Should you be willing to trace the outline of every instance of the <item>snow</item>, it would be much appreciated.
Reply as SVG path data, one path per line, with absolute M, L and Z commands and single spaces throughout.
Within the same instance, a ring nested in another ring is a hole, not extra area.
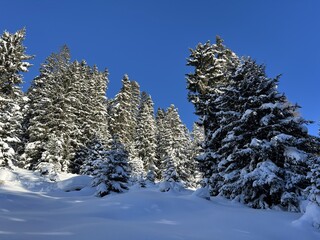
M 272 210 L 258 210 L 249 208 L 239 203 L 226 200 L 220 197 L 211 198 L 207 200 L 202 198 L 203 192 L 199 191 L 194 195 L 192 190 L 160 192 L 158 185 L 150 185 L 146 188 L 132 188 L 124 194 L 110 194 L 103 198 L 98 198 L 94 196 L 95 189 L 89 187 L 90 177 L 67 174 L 59 174 L 56 182 L 30 171 L 14 168 L 14 170 L 0 170 L 0 239 L 9 240 L 61 240 L 86 240 L 90 239 L 101 240 L 110 239 L 114 240 L 129 239 L 136 239 L 143 240 L 147 239 L 160 240 L 168 239 L 201 240 L 213 239 L 262 240 L 304 239 L 313 240 L 320 239 L 320 232 L 307 221 L 303 219 L 302 214 Z
M 312 225 L 320 230 L 320 207 L 318 204 L 314 203 L 309 203 L 306 208 L 305 214 L 299 219 L 296 221 L 294 221 L 294 224 L 298 226 L 308 225 Z
M 307 158 L 307 154 L 305 152 L 301 151 L 294 147 L 286 147 L 284 154 L 285 156 L 289 158 L 294 159 L 298 162 L 306 161 L 304 160 Z
M 282 105 L 279 103 L 266 103 L 262 104 L 260 108 L 263 109 L 269 109 L 282 108 Z

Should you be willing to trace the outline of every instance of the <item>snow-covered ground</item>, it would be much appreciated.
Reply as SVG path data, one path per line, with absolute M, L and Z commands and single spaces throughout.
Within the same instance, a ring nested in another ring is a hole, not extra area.
M 183 239 L 202 240 L 214 239 L 233 240 L 238 239 L 293 240 L 320 240 L 320 232 L 305 221 L 299 221 L 301 214 L 270 210 L 257 210 L 220 198 L 213 198 L 209 201 L 192 195 L 192 191 L 161 193 L 156 186 L 145 189 L 134 187 L 127 193 L 109 195 L 103 198 L 93 197 L 94 189 L 89 188 L 90 178 L 86 176 L 64 175 L 59 175 L 60 180 L 56 182 L 51 182 L 30 171 L 15 169 L 14 171 L 0 170 L 0 240 L 35 240 L 39 239 L 94 240 L 105 240 L 130 239 L 144 240 L 148 239 L 157 240 Z

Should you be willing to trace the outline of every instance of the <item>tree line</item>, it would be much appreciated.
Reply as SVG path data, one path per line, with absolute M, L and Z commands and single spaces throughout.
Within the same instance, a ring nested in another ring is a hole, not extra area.
M 57 172 L 68 172 L 93 175 L 93 186 L 97 187 L 97 196 L 104 196 L 112 191 L 122 192 L 134 183 L 144 187 L 149 183 L 160 182 L 160 191 L 190 187 L 195 188 L 199 187 L 210 196 L 221 196 L 239 201 L 255 208 L 279 208 L 291 211 L 300 211 L 299 206 L 301 200 L 308 199 L 320 206 L 319 138 L 309 135 L 306 126 L 310 122 L 302 118 L 298 112 L 299 106 L 289 102 L 285 95 L 279 92 L 277 88 L 279 77 L 273 78 L 267 77 L 264 66 L 247 57 L 240 57 L 224 45 L 222 39 L 217 36 L 216 43 L 198 44 L 191 52 L 187 62 L 195 71 L 187 75 L 188 100 L 193 103 L 199 119 L 190 133 L 179 117 L 178 111 L 173 104 L 166 109 L 158 109 L 155 114 L 151 96 L 145 92 L 141 92 L 139 84 L 125 75 L 122 80 L 122 88 L 114 98 L 108 99 L 106 95 L 109 80 L 107 70 L 101 71 L 95 66 L 90 66 L 84 61 L 71 61 L 70 51 L 66 45 L 57 53 L 51 54 L 41 66 L 37 77 L 33 79 L 31 86 L 26 93 L 21 92 L 22 77 L 21 72 L 26 72 L 31 65 L 28 61 L 34 57 L 26 54 L 23 44 L 26 30 L 22 29 L 13 34 L 4 32 L 0 39 L 0 164 L 5 167 L 17 166 L 40 172 L 54 179 Z
M 154 104 L 151 97 L 147 92 L 141 91 L 138 82 L 130 80 L 127 74 L 123 76 L 121 89 L 114 98 L 110 99 L 105 96 L 109 82 L 107 70 L 101 71 L 95 66 L 90 66 L 84 61 L 72 61 L 69 48 L 64 45 L 58 53 L 51 54 L 40 67 L 39 75 L 33 79 L 30 87 L 26 93 L 21 92 L 22 77 L 21 72 L 26 72 L 31 65 L 28 61 L 34 57 L 26 54 L 23 42 L 25 35 L 24 29 L 12 34 L 5 31 L 0 40 L 1 52 L 1 106 L 0 165 L 7 167 L 17 166 L 39 172 L 54 180 L 59 172 L 66 172 L 93 175 L 93 185 L 98 188 L 97 195 L 102 197 L 112 191 L 120 192 L 127 188 L 128 182 L 137 182 L 144 187 L 148 181 L 152 183 L 159 181 L 167 182 L 162 191 L 168 191 L 174 186 L 188 187 L 195 186 L 197 181 L 192 173 L 196 172 L 195 155 L 199 150 L 199 144 L 204 135 L 200 127 L 195 125 L 191 134 L 181 120 L 177 109 L 173 104 L 166 109 L 159 109 L 154 113 Z

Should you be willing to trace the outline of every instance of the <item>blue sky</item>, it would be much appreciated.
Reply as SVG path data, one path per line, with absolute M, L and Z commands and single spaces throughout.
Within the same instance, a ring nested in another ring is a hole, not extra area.
M 319 81 L 320 77 L 320 0 L 283 0 L 279 1 L 235 0 L 163 0 L 159 1 L 143 0 L 71 0 L 67 1 L 57 0 L 13 0 L 7 1 L 1 0 L 0 31 L 6 30 L 13 32 L 23 27 L 27 28 L 27 37 L 25 43 L 28 53 L 36 55 L 29 73 L 25 74 L 24 90 L 28 87 L 33 77 L 38 74 L 40 64 L 50 53 L 58 51 L 63 44 L 67 44 L 71 50 L 72 58 L 80 60 L 85 59 L 90 65 L 97 64 L 102 71 L 106 66 L 110 73 L 110 83 L 107 95 L 110 99 L 120 90 L 122 77 L 126 72 L 132 80 L 138 81 L 142 89 L 151 94 L 156 106 L 166 108 L 173 102 L 178 108 L 181 117 L 190 129 L 195 119 L 193 105 L 187 101 L 187 96 L 185 74 L 194 70 L 186 65 L 186 59 L 189 55 L 189 48 L 193 48 L 200 42 L 215 41 L 215 36 L 219 35 L 224 39 L 227 46 L 239 55 L 249 56 L 266 65 L 268 76 L 273 77 L 281 73 L 279 91 L 285 93 L 290 101 L 298 104 L 302 107 L 300 111 L 303 117 L 317 122 L 309 127 L 310 134 L 317 135 L 320 117 L 320 85 Z

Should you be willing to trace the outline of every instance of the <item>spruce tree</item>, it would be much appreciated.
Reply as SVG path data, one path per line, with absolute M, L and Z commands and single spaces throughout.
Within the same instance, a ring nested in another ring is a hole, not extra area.
M 202 178 L 203 178 L 201 173 L 199 170 L 199 166 L 197 160 L 196 162 L 197 157 L 203 153 L 203 145 L 205 138 L 203 126 L 201 126 L 197 123 L 195 123 L 194 122 L 193 127 L 191 134 L 192 144 L 190 145 L 191 149 L 191 159 L 195 160 L 191 162 L 193 163 L 192 169 L 194 170 L 194 185 L 195 187 L 201 184 Z
M 197 157 L 199 164 L 199 168 L 203 176 L 202 185 L 205 186 L 207 185 L 216 186 L 210 189 L 212 195 L 218 194 L 217 189 L 219 189 L 222 182 L 218 170 L 218 163 L 214 160 L 216 148 L 215 144 L 219 144 L 219 141 L 212 141 L 210 136 L 220 128 L 220 124 L 216 118 L 216 113 L 220 111 L 215 108 L 214 102 L 222 96 L 224 95 L 223 88 L 229 84 L 231 78 L 240 62 L 240 61 L 237 55 L 223 45 L 223 40 L 218 36 L 215 44 L 211 44 L 209 41 L 205 44 L 199 43 L 195 49 L 190 49 L 191 53 L 187 63 L 188 66 L 194 67 L 194 72 L 187 74 L 187 78 L 188 100 L 194 104 L 195 110 L 195 114 L 199 116 L 198 125 L 203 126 L 205 137 L 203 145 L 203 153 Z
M 175 158 L 175 151 L 173 147 L 174 142 L 173 137 L 173 136 L 169 122 L 165 120 L 164 122 L 163 137 L 162 141 L 161 158 L 161 176 L 160 191 L 168 191 L 172 189 L 179 189 L 183 186 L 182 185 L 180 178 L 177 171 L 177 161 Z
M 82 163 L 80 167 L 80 174 L 85 175 L 92 175 L 96 171 L 99 166 L 95 165 L 94 161 L 98 159 L 101 159 L 101 155 L 105 150 L 106 152 L 106 147 L 98 138 L 93 138 L 90 142 L 89 141 L 85 147 L 82 147 L 81 151 L 77 152 L 78 157 L 82 159 Z
M 34 79 L 30 88 L 28 91 L 29 107 L 27 114 L 27 133 L 27 142 L 24 153 L 22 157 L 25 167 L 36 170 L 38 163 L 52 161 L 46 157 L 51 156 L 50 151 L 50 139 L 56 139 L 64 144 L 63 140 L 61 138 L 66 129 L 58 129 L 61 127 L 66 126 L 66 122 L 64 120 L 64 110 L 63 84 L 64 76 L 68 69 L 70 62 L 70 53 L 68 48 L 65 45 L 58 54 L 51 54 L 42 65 L 40 69 L 40 75 Z M 55 159 L 65 159 L 61 155 L 63 151 L 55 152 Z M 61 169 L 61 162 L 56 162 L 56 168 Z
M 159 107 L 156 113 L 156 160 L 155 164 L 157 168 L 156 177 L 157 180 L 161 180 L 162 179 L 161 172 L 161 165 L 162 159 L 165 154 L 165 150 L 164 152 L 166 142 L 165 133 L 164 118 L 165 120 L 165 110 L 160 108 Z
M 26 49 L 23 43 L 25 36 L 25 29 L 22 29 L 13 34 L 6 31 L 0 36 L 0 166 L 11 166 L 17 163 L 17 152 L 21 150 L 22 140 L 21 142 L 22 135 L 22 131 L 23 109 L 26 102 L 20 87 L 22 80 L 21 72 L 27 72 L 31 64 L 26 61 L 34 58 L 25 53 Z
M 132 86 L 129 79 L 128 75 L 125 75 L 122 80 L 122 87 L 119 93 L 115 97 L 111 103 L 111 105 L 109 108 L 110 113 L 109 114 L 110 118 L 109 122 L 110 126 L 109 128 L 112 136 L 118 138 L 121 144 L 125 146 L 129 146 L 133 142 L 132 129 L 132 125 L 134 121 L 132 113 Z
M 313 160 L 311 166 L 311 171 L 309 176 L 311 183 L 311 185 L 309 191 L 309 199 L 320 207 L 320 158 L 319 156 Z M 319 223 L 320 225 L 320 222 Z
M 308 143 L 309 138 L 304 125 L 309 123 L 297 114 L 298 106 L 290 104 L 286 97 L 277 91 L 278 78 L 272 79 L 267 78 L 264 67 L 258 65 L 250 59 L 244 59 L 228 85 L 223 88 L 224 94 L 211 103 L 216 110 L 214 117 L 221 126 L 210 135 L 210 145 L 215 154 L 211 154 L 210 159 L 217 168 L 208 181 L 214 194 L 219 194 L 232 199 L 236 199 L 255 208 L 281 207 L 290 211 L 298 211 L 302 192 L 308 185 L 306 177 L 308 170 L 307 162 L 312 156 Z
M 133 120 L 131 124 L 130 135 L 131 133 L 131 141 L 134 142 L 137 133 L 136 133 L 138 125 L 138 121 L 137 120 L 141 103 L 141 95 L 140 88 L 139 84 L 135 81 L 130 81 L 131 89 L 131 117 Z
M 154 116 L 153 102 L 149 94 L 142 92 L 141 96 L 141 100 L 137 120 L 138 124 L 137 128 L 137 132 L 135 140 L 135 146 L 137 153 L 137 157 L 143 162 L 145 175 L 149 181 L 154 182 L 156 177 L 156 173 L 157 169 L 155 164 L 156 160 L 156 124 Z
M 187 75 L 189 94 L 189 100 L 195 104 L 196 112 L 200 117 L 205 130 L 204 152 L 197 158 L 204 177 L 203 185 L 209 187 L 211 195 L 222 195 L 228 198 L 235 199 L 256 208 L 279 207 L 292 211 L 298 211 L 299 199 L 304 198 L 303 190 L 310 184 L 306 176 L 309 169 L 308 163 L 314 156 L 315 151 L 305 127 L 309 122 L 300 117 L 297 111 L 298 106 L 290 103 L 285 96 L 277 91 L 278 78 L 272 79 L 267 78 L 264 67 L 258 65 L 250 59 L 239 60 L 237 56 L 225 48 L 218 39 L 217 44 L 198 45 L 197 49 L 193 51 L 187 65 L 195 66 L 195 73 Z
M 228 85 L 230 77 L 240 61 L 236 54 L 223 45 L 223 41 L 220 37 L 216 37 L 216 44 L 211 44 L 209 41 L 204 44 L 199 43 L 195 49 L 190 49 L 191 53 L 187 63 L 188 66 L 193 66 L 195 69 L 194 73 L 187 74 L 187 78 L 188 100 L 194 104 L 195 108 L 195 112 L 203 122 L 205 132 L 211 131 L 212 125 L 215 127 L 214 120 L 209 117 L 211 110 L 207 103 L 212 100 L 213 96 L 217 97 L 223 93 L 221 87 Z
M 93 187 L 96 187 L 97 190 L 96 195 L 102 197 L 110 193 L 111 192 L 115 192 L 119 193 L 124 191 L 128 189 L 127 185 L 129 177 L 130 172 L 128 164 L 128 154 L 124 147 L 117 140 L 113 140 L 111 144 L 111 150 L 101 149 L 96 149 L 94 156 L 90 156 L 90 172 L 93 177 L 92 184 Z
M 193 161 L 190 150 L 191 141 L 187 130 L 185 126 L 183 125 L 178 113 L 174 105 L 171 105 L 167 110 L 165 114 L 165 118 L 163 120 L 163 133 L 161 141 L 162 148 L 161 153 L 161 166 L 163 186 L 166 192 L 171 184 L 174 189 L 178 186 L 183 187 L 187 187 L 192 185 L 194 181 L 193 180 Z
M 27 144 L 22 159 L 24 159 L 26 167 L 33 169 L 37 169 L 39 164 L 44 162 L 53 163 L 59 171 L 66 171 L 77 172 L 81 163 L 75 159 L 76 152 L 88 142 L 96 136 L 105 141 L 109 138 L 106 119 L 107 113 L 105 105 L 105 94 L 108 81 L 107 76 L 107 72 L 99 72 L 96 67 L 90 68 L 85 61 L 79 62 L 70 62 L 70 52 L 67 46 L 64 46 L 59 53 L 50 55 L 41 67 L 39 76 L 35 78 L 28 92 L 29 102 L 30 107 L 27 116 Z M 61 145 L 59 152 L 52 143 L 52 139 Z
M 134 143 L 130 145 L 128 152 L 128 156 L 130 156 L 128 160 L 128 161 L 130 168 L 131 176 L 130 174 L 130 179 L 132 183 L 140 183 L 141 187 L 145 185 L 145 180 L 146 174 L 143 161 L 139 155 L 137 149 L 137 142 L 134 142 Z

